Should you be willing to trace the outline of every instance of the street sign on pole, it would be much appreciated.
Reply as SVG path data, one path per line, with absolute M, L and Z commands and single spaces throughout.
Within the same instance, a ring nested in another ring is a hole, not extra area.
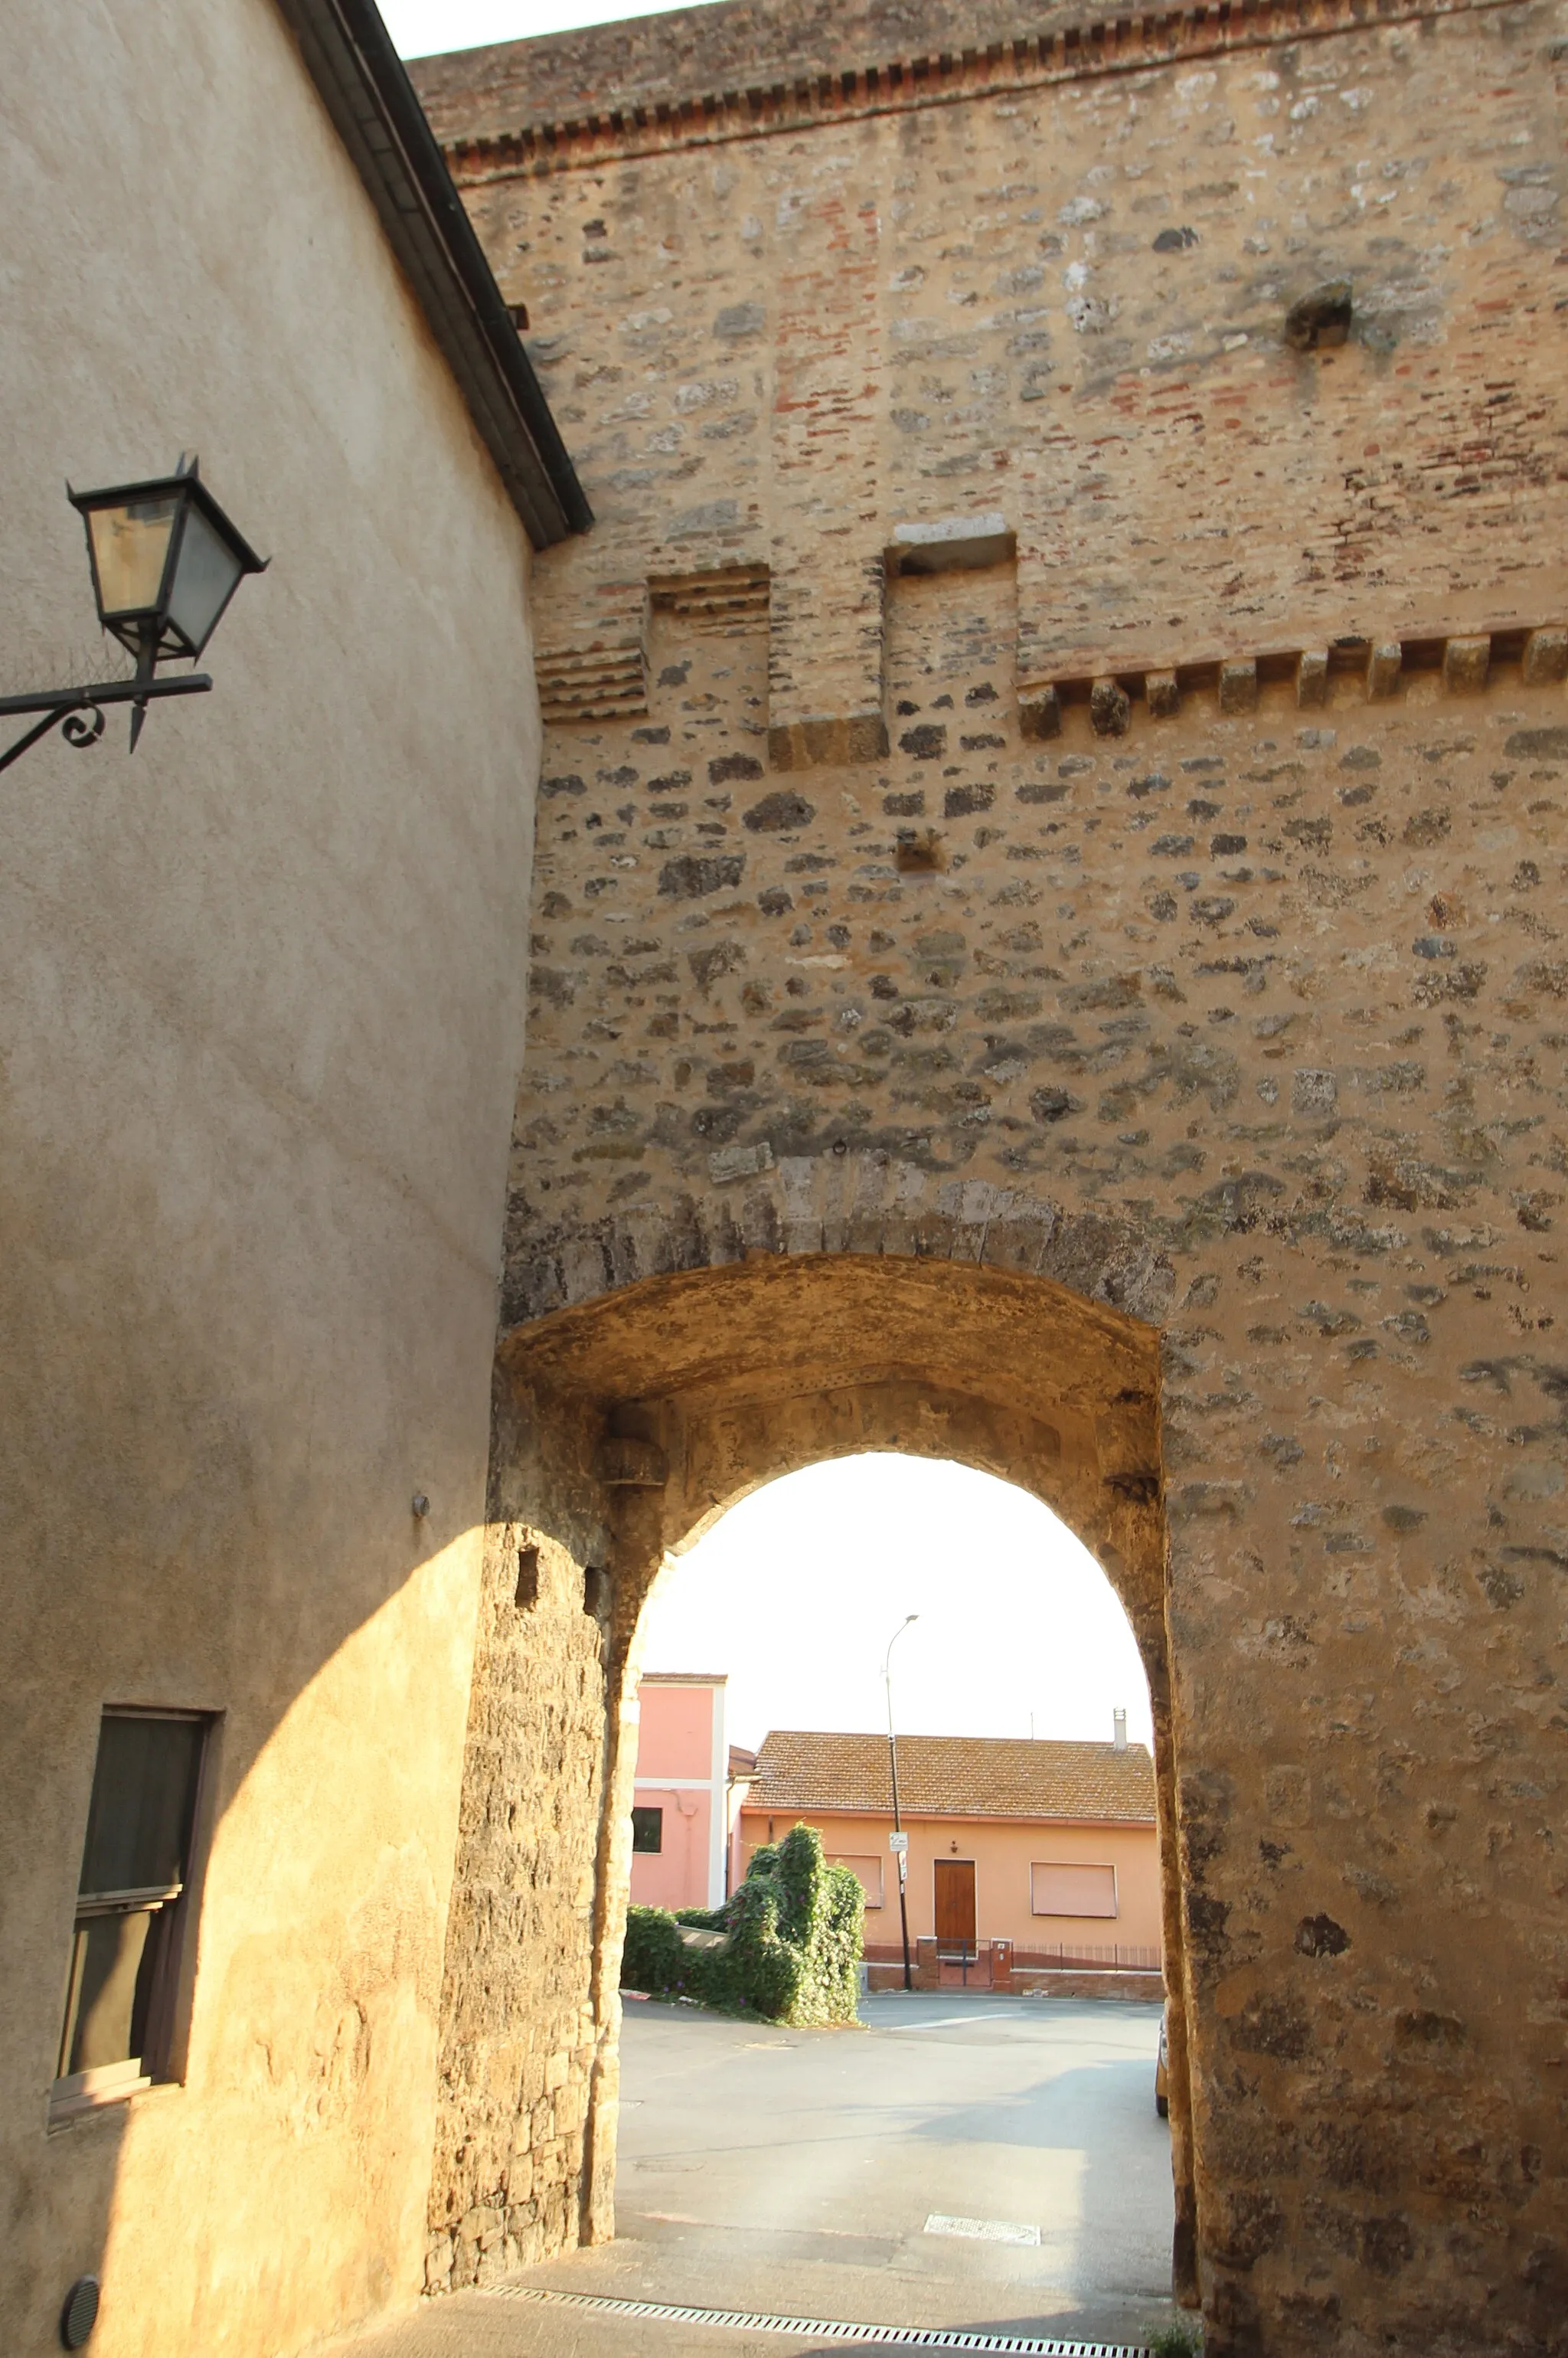
M 890 1833 L 890 1850 L 895 1853 L 906 1853 L 909 1846 L 909 1837 L 907 1832 L 896 1831 Z

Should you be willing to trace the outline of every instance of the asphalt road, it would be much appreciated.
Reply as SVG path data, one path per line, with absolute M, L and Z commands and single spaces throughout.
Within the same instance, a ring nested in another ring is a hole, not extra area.
M 527 2286 L 641 2300 L 837 2320 L 1044 2332 L 1096 2342 L 1130 2342 L 1168 2315 L 1173 2212 L 1168 2134 L 1152 2105 L 1157 2006 L 942 1994 L 864 1999 L 863 2029 L 810 2033 L 741 2024 L 679 2006 L 628 2004 L 625 2017 L 616 2242 L 529 2270 Z M 556 2358 L 557 2353 L 723 2357 L 738 2350 L 774 2358 L 810 2342 L 542 2305 L 487 2293 L 440 2303 L 353 2346 L 370 2358 Z

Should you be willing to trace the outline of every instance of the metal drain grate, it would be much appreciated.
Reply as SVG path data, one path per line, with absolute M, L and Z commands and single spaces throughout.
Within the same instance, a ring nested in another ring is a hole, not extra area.
M 528 2285 L 503 2285 L 491 2289 L 499 2298 L 558 2304 L 628 2318 L 776 2333 L 799 2338 L 999 2354 L 997 2358 L 1147 2358 L 1142 2344 L 1103 2344 L 1049 2337 L 978 2332 L 964 2330 L 849 2322 L 685 2306 L 557 2290 Z

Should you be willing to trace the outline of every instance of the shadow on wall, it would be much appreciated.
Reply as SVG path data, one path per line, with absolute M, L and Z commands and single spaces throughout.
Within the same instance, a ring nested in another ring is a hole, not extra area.
M 110 2358 L 141 2351 L 151 2318 L 169 2320 L 178 2347 L 288 2352 L 416 2297 L 424 2282 L 434 2154 L 460 2145 L 492 2067 L 483 2041 L 441 2042 L 448 1931 L 456 1914 L 451 1983 L 462 1989 L 492 1947 L 531 1987 L 553 2037 L 527 2093 L 542 2136 L 559 2142 L 562 2181 L 537 2202 L 538 2233 L 558 2245 L 577 2241 L 582 2121 L 546 2086 L 559 2035 L 585 2077 L 589 1962 L 581 1904 L 599 1833 L 604 1704 L 602 1628 L 584 1606 L 581 1572 L 542 1582 L 528 1625 L 575 1695 L 575 1708 L 553 1715 L 551 1741 L 576 1764 L 572 1801 L 549 1827 L 513 1825 L 486 1773 L 497 1725 L 528 1717 L 527 1689 L 487 1692 L 479 1725 L 469 1725 L 474 1660 L 493 1660 L 496 1630 L 521 1621 L 509 1567 L 487 1552 L 485 1525 L 471 1522 L 412 1565 L 362 1550 L 351 1578 L 324 1588 L 312 1623 L 285 1624 L 269 1670 L 280 1707 L 183 1684 L 177 1701 L 214 1710 L 178 1979 L 171 2078 L 38 2135 L 59 2035 L 70 1910 L 23 1992 L 27 2019 L 5 2041 L 21 2047 L 39 2110 L 15 2122 L 19 2159 L 3 2271 L 7 2349 L 54 2347 L 67 2287 L 87 2276 L 103 2286 L 92 2347 Z M 96 1734 L 95 1707 L 60 1738 L 87 1759 L 66 1874 L 74 1894 Z M 503 1858 L 460 1843 L 460 1804 L 467 1778 L 479 1826 L 500 1823 Z M 454 1861 L 487 1883 L 452 1909 Z M 363 1601 L 369 1607 L 352 1628 L 330 1627 Z
M 151 2313 L 178 2319 L 181 2347 L 227 2344 L 240 2309 L 283 2351 L 314 2335 L 323 2313 L 351 2322 L 418 2289 L 425 2238 L 426 2159 L 433 2146 L 442 1964 L 483 1534 L 474 1526 L 415 1566 L 399 1588 L 339 1644 L 266 1730 L 224 1725 L 218 1780 L 227 1793 L 196 1856 L 197 1891 L 181 1966 L 186 2022 L 174 2059 L 177 2079 L 69 2128 L 75 2222 L 70 2267 L 103 2279 L 103 2306 L 93 2348 L 134 2350 Z M 278 2223 L 314 2218 L 308 2283 L 301 2283 L 294 2238 Z M 62 2288 L 38 2282 L 30 2306 L 51 2331 Z M 101 2227 L 88 2226 L 84 2185 L 95 2194 Z M 321 1809 L 322 1791 L 341 1795 L 341 1807 Z

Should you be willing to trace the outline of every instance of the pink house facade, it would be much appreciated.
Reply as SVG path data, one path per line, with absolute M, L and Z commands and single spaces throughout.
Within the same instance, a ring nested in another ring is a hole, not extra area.
M 640 1722 L 633 1817 L 633 1840 L 630 1892 L 631 1903 L 668 1909 L 717 1907 L 725 1898 L 728 1836 L 729 1752 L 726 1736 L 726 1679 L 723 1674 L 648 1673 L 638 1683 Z

